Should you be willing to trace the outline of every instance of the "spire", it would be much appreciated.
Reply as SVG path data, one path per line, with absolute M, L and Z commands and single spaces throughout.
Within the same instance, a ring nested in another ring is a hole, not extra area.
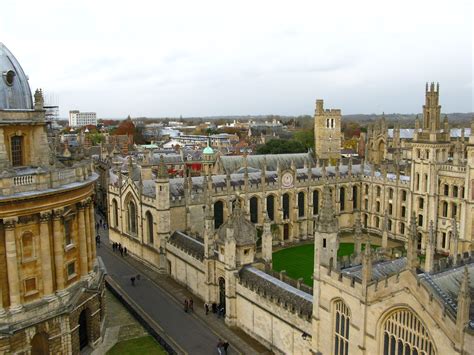
M 462 338 L 465 326 L 469 321 L 471 297 L 470 296 L 470 280 L 468 268 L 467 266 L 464 266 L 464 270 L 459 291 L 457 302 L 457 309 L 456 322 L 459 336 Z
M 328 184 L 325 184 L 323 190 L 323 195 L 322 206 L 320 212 L 318 216 L 317 227 L 319 231 L 329 232 L 333 232 L 337 231 L 338 226 L 337 219 L 334 213 L 335 209 L 333 203 L 331 192 Z
M 407 269 L 415 269 L 418 265 L 417 248 L 418 244 L 417 240 L 418 238 L 418 234 L 415 214 L 413 212 L 410 222 L 410 228 L 407 246 Z
M 158 168 L 157 177 L 157 178 L 162 179 L 166 179 L 169 177 L 166 165 L 164 161 L 164 156 L 162 155 L 160 155 L 160 160 Z

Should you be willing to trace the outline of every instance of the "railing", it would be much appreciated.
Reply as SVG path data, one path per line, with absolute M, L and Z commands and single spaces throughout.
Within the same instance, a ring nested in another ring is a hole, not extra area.
M 17 176 L 13 178 L 13 182 L 14 186 L 20 186 L 29 185 L 35 183 L 34 175 L 23 175 L 21 176 Z
M 67 179 L 72 178 L 76 176 L 75 170 L 73 169 L 69 170 L 62 170 L 58 171 L 58 179 L 61 181 Z

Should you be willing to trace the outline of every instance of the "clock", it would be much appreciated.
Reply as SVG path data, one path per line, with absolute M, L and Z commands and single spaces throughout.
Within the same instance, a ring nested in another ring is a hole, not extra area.
M 293 174 L 289 172 L 287 172 L 283 174 L 281 181 L 283 187 L 288 188 L 293 186 Z

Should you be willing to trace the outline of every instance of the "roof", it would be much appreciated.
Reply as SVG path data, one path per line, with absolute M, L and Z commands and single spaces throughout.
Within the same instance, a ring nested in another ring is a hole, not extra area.
M 400 129 L 400 138 L 403 139 L 413 139 L 414 135 L 414 129 Z M 451 138 L 460 138 L 462 129 L 458 128 L 453 128 L 451 129 L 450 130 L 450 134 Z M 464 131 L 465 137 L 466 137 L 470 136 L 471 132 L 471 128 L 465 128 Z M 388 129 L 388 136 L 393 139 L 393 133 L 394 129 Z
M 254 267 L 248 266 L 242 268 L 239 272 L 240 283 L 246 286 L 250 286 L 258 292 L 262 292 L 265 296 L 270 297 L 277 302 L 284 304 L 292 310 L 296 311 L 301 314 L 310 317 L 312 313 L 313 301 L 313 296 L 286 283 Z
M 248 166 L 257 169 L 261 169 L 265 161 L 266 164 L 266 170 L 271 171 L 276 171 L 278 163 L 283 170 L 290 167 L 293 161 L 297 169 L 298 168 L 302 168 L 310 162 L 314 166 L 314 160 L 311 153 L 294 153 L 292 154 L 279 154 L 257 155 L 249 155 L 246 157 Z M 244 166 L 244 156 L 221 156 L 219 159 L 223 169 L 227 172 L 234 173 Z
M 372 276 L 373 280 L 379 280 L 383 279 L 388 276 L 396 274 L 400 272 L 405 268 L 406 263 L 406 259 L 404 256 L 403 258 L 393 259 L 395 260 L 384 261 L 378 262 L 373 264 L 372 269 Z M 362 265 L 359 265 L 351 267 L 342 270 L 342 273 L 350 276 L 360 281 L 362 280 Z
M 204 247 L 203 243 L 189 236 L 184 233 L 179 231 L 175 231 L 168 240 L 168 243 L 182 250 L 186 253 L 192 256 L 197 259 L 202 261 L 204 257 Z
M 235 241 L 237 246 L 255 245 L 256 243 L 257 231 L 253 223 L 252 223 L 246 219 L 244 214 L 241 209 L 238 201 L 232 212 L 232 214 L 226 222 L 221 225 L 217 231 L 217 243 L 224 244 L 228 238 L 227 229 L 233 229 L 233 238 Z
M 33 109 L 33 104 L 31 92 L 28 82 L 28 79 L 19 63 L 13 55 L 4 44 L 0 42 L 0 110 L 10 109 L 23 110 L 28 110 Z

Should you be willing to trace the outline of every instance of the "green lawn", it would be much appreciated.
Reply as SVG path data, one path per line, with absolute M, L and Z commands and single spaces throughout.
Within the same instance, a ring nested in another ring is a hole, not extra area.
M 303 277 L 305 284 L 312 286 L 314 281 L 311 278 L 313 272 L 314 252 L 314 244 L 307 244 L 276 251 L 278 252 L 273 253 L 273 269 L 276 271 L 286 270 L 288 276 L 294 279 L 297 279 Z M 354 250 L 354 243 L 340 243 L 338 252 L 338 256 L 351 255 Z M 362 244 L 362 249 L 364 249 L 366 245 Z M 371 245 L 374 249 L 377 246 Z
M 107 355 L 141 355 L 145 354 L 150 355 L 158 355 L 167 354 L 167 352 L 155 341 L 153 337 L 149 336 L 137 338 L 119 342 L 112 347 L 107 353 Z

